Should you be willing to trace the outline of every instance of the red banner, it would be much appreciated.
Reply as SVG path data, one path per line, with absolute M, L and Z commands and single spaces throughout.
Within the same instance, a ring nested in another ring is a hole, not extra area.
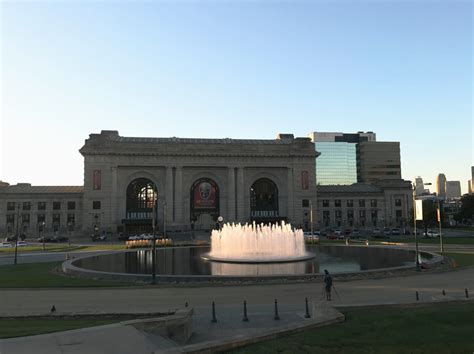
M 217 207 L 217 185 L 212 181 L 201 181 L 195 185 L 193 193 L 194 199 L 194 209 L 213 209 Z
M 301 186 L 303 190 L 305 190 L 309 189 L 309 176 L 308 171 L 302 171 L 301 174 Z
M 93 175 L 93 190 L 100 190 L 101 188 L 101 170 L 94 170 Z

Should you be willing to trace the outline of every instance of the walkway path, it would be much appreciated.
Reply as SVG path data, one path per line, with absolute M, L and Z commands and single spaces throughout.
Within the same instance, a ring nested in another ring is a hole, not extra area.
M 319 300 L 322 290 L 322 283 L 286 283 L 278 284 L 225 286 L 163 287 L 83 289 L 5 289 L 0 292 L 0 315 L 40 314 L 48 312 L 53 304 L 59 312 L 95 313 L 100 312 L 144 312 L 151 311 L 158 312 L 181 307 L 186 303 L 198 310 L 208 311 L 213 300 L 219 306 L 227 305 L 234 306 L 241 304 L 244 299 L 248 302 L 250 312 L 253 306 L 271 305 L 276 297 L 282 306 L 291 305 L 304 306 L 304 297 Z M 409 303 L 415 301 L 415 291 L 419 291 L 421 301 L 431 301 L 435 297 L 441 295 L 443 288 L 446 292 L 446 296 L 463 299 L 465 287 L 474 295 L 474 267 L 453 271 L 438 273 L 422 273 L 410 276 L 383 279 L 361 280 L 335 283 L 334 305 L 353 305 L 395 303 Z

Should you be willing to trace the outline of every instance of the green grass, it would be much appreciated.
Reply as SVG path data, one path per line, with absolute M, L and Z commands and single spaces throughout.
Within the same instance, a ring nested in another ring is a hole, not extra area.
M 50 262 L 46 263 L 37 263 L 10 265 L 6 265 L 0 266 L 0 288 L 39 288 L 62 287 L 99 287 L 122 286 L 130 285 L 127 283 L 75 278 L 68 277 L 55 274 L 52 271 L 54 268 L 60 266 L 62 262 Z
M 49 252 L 74 251 L 82 248 L 77 246 L 71 246 L 58 244 L 52 245 L 50 244 L 46 246 L 44 251 Z M 19 247 L 17 249 L 18 253 L 28 252 L 43 251 L 43 249 L 42 245 L 29 245 L 31 246 L 27 246 Z M 0 248 L 0 253 L 14 253 L 15 251 L 14 243 L 12 243 L 13 247 L 9 248 Z
M 369 309 L 356 309 L 343 311 L 346 316 L 346 321 L 341 324 L 307 331 L 256 344 L 241 349 L 236 353 L 329 353 L 333 354 L 346 353 L 472 353 L 474 349 L 474 303 L 468 304 L 438 304 L 425 307 L 411 308 Z
M 116 320 L 109 319 L 105 320 L 95 319 L 68 319 L 54 318 L 52 319 L 0 319 L 0 338 L 8 338 L 42 334 L 63 331 L 82 328 L 96 326 L 105 325 L 117 322 Z
M 443 237 L 443 243 L 446 244 L 474 244 L 474 237 Z M 371 243 L 384 242 L 393 242 L 410 243 L 414 243 L 415 241 L 413 237 L 409 236 L 410 237 L 396 237 L 383 239 L 377 238 L 371 238 L 370 241 Z M 439 237 L 435 238 L 426 238 L 422 236 L 418 236 L 418 242 L 422 244 L 439 244 L 440 242 Z
M 47 244 L 45 248 L 45 252 L 64 252 L 71 251 L 69 252 L 80 251 L 87 251 L 110 250 L 122 250 L 126 249 L 125 244 L 100 244 L 89 246 L 75 246 L 73 245 L 69 247 L 67 244 Z M 18 253 L 27 252 L 42 252 L 43 248 L 42 245 L 29 245 L 31 246 L 18 247 Z M 14 253 L 15 247 L 9 248 L 0 248 L 0 253 Z
M 445 256 L 447 256 L 453 258 L 456 262 L 459 267 L 474 266 L 474 253 L 450 253 L 444 252 L 446 253 L 441 253 Z

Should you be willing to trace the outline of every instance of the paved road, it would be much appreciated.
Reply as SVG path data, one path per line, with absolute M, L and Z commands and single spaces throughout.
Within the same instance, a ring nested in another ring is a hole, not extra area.
M 304 297 L 317 300 L 321 297 L 322 283 L 288 283 L 276 285 L 264 285 L 197 287 L 173 287 L 81 289 L 17 289 L 5 289 L 0 292 L 0 315 L 38 314 L 47 312 L 53 304 L 61 312 L 133 312 L 164 311 L 181 307 L 187 302 L 197 309 L 208 309 L 212 301 L 216 302 L 217 306 L 226 305 L 234 306 L 242 303 L 245 298 L 249 305 L 249 312 L 252 307 L 271 304 L 276 297 L 282 306 L 299 304 L 304 307 Z M 431 301 L 441 296 L 442 290 L 446 291 L 446 296 L 458 299 L 464 298 L 464 289 L 468 288 L 474 297 L 474 268 L 438 273 L 423 273 L 410 276 L 383 279 L 363 280 L 334 283 L 337 292 L 334 296 L 333 304 L 344 305 L 353 305 L 391 303 L 409 303 L 415 301 L 415 291 L 419 291 L 421 301 Z

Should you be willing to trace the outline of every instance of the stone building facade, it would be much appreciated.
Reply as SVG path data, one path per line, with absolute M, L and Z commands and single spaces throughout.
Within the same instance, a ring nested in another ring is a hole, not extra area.
M 381 180 L 371 184 L 365 183 L 359 183 L 345 186 L 337 185 L 317 185 L 318 201 L 317 214 L 316 218 L 318 225 L 321 229 L 333 228 L 357 228 L 366 229 L 386 227 L 404 227 L 410 224 L 412 216 L 412 197 L 411 182 L 402 180 Z
M 214 227 L 218 216 L 222 216 L 225 222 L 274 222 L 284 220 L 302 228 L 309 222 L 309 205 L 316 205 L 315 161 L 317 156 L 313 143 L 307 138 L 295 138 L 290 134 L 280 134 L 277 139 L 270 140 L 152 138 L 121 137 L 117 131 L 103 131 L 99 134 L 91 134 L 80 151 L 84 158 L 84 186 L 70 187 L 34 187 L 26 185 L 0 186 L 0 232 L 13 232 L 14 225 L 12 205 L 30 202 L 29 221 L 28 233 L 35 234 L 38 228 L 38 203 L 46 203 L 48 210 L 45 217 L 45 233 L 72 229 L 87 236 L 94 232 L 133 233 L 150 231 L 154 218 L 158 230 L 177 231 L 208 230 Z M 56 201 L 62 201 L 60 221 L 52 207 Z M 75 203 L 74 213 L 66 208 Z M 74 222 L 68 219 L 68 214 L 74 214 Z

